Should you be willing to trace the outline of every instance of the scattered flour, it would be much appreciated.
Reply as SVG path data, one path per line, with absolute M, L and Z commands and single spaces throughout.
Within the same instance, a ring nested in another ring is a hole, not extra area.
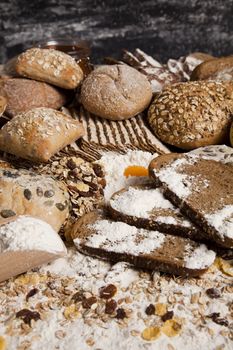
M 219 234 L 220 234 L 222 238 L 226 237 L 233 238 L 233 205 L 227 205 L 222 209 L 210 214 L 205 214 L 205 218 L 210 226 L 214 227 Z
M 98 162 L 104 166 L 106 173 L 106 186 L 104 192 L 106 202 L 108 202 L 112 194 L 122 189 L 127 186 L 132 185 L 137 185 L 145 182 L 149 180 L 144 177 L 130 177 L 126 178 L 123 174 L 125 169 L 129 166 L 139 165 L 147 168 L 151 160 L 155 158 L 158 154 L 152 154 L 148 152 L 138 151 L 133 150 L 128 152 L 127 154 L 119 154 L 114 152 L 110 152 L 104 153 L 102 157 Z
M 28 216 L 19 216 L 17 219 L 4 225 L 0 226 L 0 253 L 12 251 L 18 251 L 22 250 L 26 251 L 30 250 L 45 251 L 53 253 L 66 252 L 65 246 L 57 233 L 53 229 L 50 225 L 43 221 L 39 219 Z
M 185 265 L 187 268 L 196 269 L 204 269 L 210 266 L 214 262 L 216 255 L 214 251 L 210 250 L 203 244 L 202 244 L 194 250 L 191 254 L 191 256 L 189 250 L 187 251 L 187 255 L 185 259 Z

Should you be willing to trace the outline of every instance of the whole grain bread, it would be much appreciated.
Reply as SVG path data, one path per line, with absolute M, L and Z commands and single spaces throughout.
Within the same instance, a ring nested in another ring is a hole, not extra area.
M 5 73 L 18 76 L 24 77 L 49 83 L 56 86 L 66 89 L 75 89 L 81 82 L 84 76 L 83 71 L 73 58 L 69 55 L 63 52 L 53 49 L 31 48 L 14 58 L 7 62 L 4 68 Z
M 78 220 L 74 226 L 71 234 L 77 249 L 86 254 L 102 258 L 102 259 L 116 262 L 121 261 L 129 262 L 137 267 L 166 272 L 177 275 L 188 276 L 198 276 L 207 270 L 213 262 L 215 258 L 215 253 L 207 248 L 204 244 L 200 244 L 189 239 L 170 235 L 166 235 L 158 231 L 152 231 L 143 229 L 139 229 L 121 222 L 113 222 L 101 213 L 93 212 L 85 215 Z
M 61 108 L 65 104 L 66 104 L 69 98 L 67 93 L 57 88 L 46 83 L 41 82 L 33 80 L 20 78 L 10 78 L 6 79 L 0 79 L 0 94 L 6 98 L 7 102 L 7 106 L 5 112 L 6 115 L 13 117 L 21 113 L 26 112 L 33 108 L 42 107 L 57 109 Z
M 199 81 L 195 82 L 189 82 L 176 84 L 166 88 L 155 98 L 150 107 L 148 113 L 148 121 L 151 128 L 157 137 L 164 142 L 182 149 L 189 150 L 203 146 L 225 143 L 229 142 L 229 132 L 232 119 L 233 105 L 233 83 L 224 83 L 209 81 Z
M 148 106 L 152 97 L 152 92 L 150 84 L 146 77 L 135 69 L 126 65 L 119 64 L 121 65 L 104 65 L 97 68 L 89 74 L 82 84 L 81 91 L 81 101 L 84 107 L 90 112 L 102 118 L 113 120 L 123 120 L 132 117 L 145 110 Z
M 175 205 L 181 210 L 181 212 L 202 229 L 208 239 L 226 248 L 233 248 L 233 174 L 232 159 L 233 149 L 230 157 L 230 153 L 219 152 L 219 158 L 218 160 L 215 151 L 215 159 L 213 159 L 213 153 L 209 154 L 204 152 L 202 147 L 200 154 L 194 152 L 190 152 L 186 154 L 174 154 L 161 156 L 151 162 L 149 169 L 151 176 L 154 177 L 156 184 L 162 186 L 164 195 Z
M 58 231 L 68 216 L 69 210 L 69 196 L 66 188 L 60 181 L 55 181 L 52 177 L 44 175 L 38 175 L 31 171 L 11 169 L 9 168 L 0 168 L 0 218 L 5 218 L 14 217 L 17 215 L 29 215 L 40 218 L 48 223 L 53 227 L 55 231 Z
M 16 116 L 4 125 L 0 131 L 0 148 L 1 150 L 35 162 L 46 162 L 57 152 L 80 137 L 84 135 L 84 130 L 82 124 L 63 113 L 50 108 L 36 108 L 24 113 L 20 114 Z
M 49 224 L 39 219 L 28 216 L 19 216 L 12 219 L 6 219 L 3 223 L 1 219 L 0 232 L 0 257 L 1 261 L 0 268 L 0 282 L 36 267 L 49 262 L 66 254 L 66 248 L 61 239 Z
M 139 228 L 144 228 L 150 230 L 157 230 L 166 233 L 171 233 L 174 235 L 185 237 L 198 241 L 203 241 L 205 237 L 201 231 L 201 229 L 196 227 L 191 221 L 182 215 L 178 208 L 177 208 L 168 200 L 164 196 L 161 188 L 149 185 L 141 185 L 139 186 L 131 186 L 115 193 L 112 196 L 109 203 L 109 214 L 111 218 L 117 221 L 121 221 Z

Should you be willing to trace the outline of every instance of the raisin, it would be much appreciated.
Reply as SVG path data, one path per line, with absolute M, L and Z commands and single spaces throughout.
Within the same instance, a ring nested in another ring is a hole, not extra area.
M 155 314 L 155 306 L 152 304 L 151 304 L 147 306 L 145 312 L 147 315 L 151 315 Z
M 168 311 L 163 315 L 161 317 L 162 321 L 164 322 L 173 318 L 174 314 L 174 312 L 172 311 Z
M 113 297 L 116 293 L 117 291 L 117 287 L 115 285 L 111 284 L 108 285 L 104 287 L 100 288 L 100 297 L 104 299 L 109 299 Z
M 127 317 L 125 310 L 123 308 L 119 308 L 116 310 L 116 314 L 117 313 L 115 317 L 118 319 L 123 319 Z
M 28 309 L 22 309 L 16 313 L 16 317 L 19 318 L 21 318 L 25 324 L 31 325 L 31 321 L 33 320 L 36 321 L 40 319 L 40 314 L 36 311 L 32 311 Z
M 111 299 L 106 302 L 105 311 L 106 314 L 111 314 L 115 311 L 117 307 L 117 302 L 113 299 Z
M 83 308 L 91 308 L 91 306 L 97 302 L 97 298 L 93 296 L 88 298 L 83 299 L 82 304 Z
M 211 298 L 219 298 L 221 295 L 220 291 L 218 289 L 214 288 L 210 288 L 206 290 L 206 294 Z
M 36 288 L 32 288 L 34 289 L 30 290 L 26 296 L 26 301 L 28 301 L 28 299 L 38 293 L 40 291 Z

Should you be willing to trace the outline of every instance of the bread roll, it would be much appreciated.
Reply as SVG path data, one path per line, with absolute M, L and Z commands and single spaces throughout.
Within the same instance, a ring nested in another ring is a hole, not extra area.
M 10 60 L 5 66 L 5 72 L 11 74 L 16 74 L 22 77 L 25 77 L 49 83 L 62 88 L 67 89 L 75 89 L 79 85 L 83 78 L 83 72 L 79 65 L 76 62 L 74 58 L 63 52 L 53 49 L 31 48 L 21 54 L 15 58 Z
M 19 114 L 4 125 L 0 132 L 0 148 L 1 150 L 35 162 L 46 162 L 57 152 L 67 145 L 73 142 L 85 134 L 82 124 L 63 113 L 49 108 L 35 108 L 25 113 Z
M 91 73 L 87 77 L 84 81 L 81 88 L 81 102 L 88 111 L 103 118 L 113 120 L 123 120 L 134 116 L 143 111 L 150 103 L 152 96 L 152 89 L 146 77 L 135 69 L 126 65 L 105 65 L 97 68 Z
M 0 219 L 5 218 L 13 217 L 17 215 L 30 215 L 39 218 L 49 223 L 57 232 L 68 216 L 69 210 L 69 196 L 65 186 L 61 183 L 48 176 L 42 175 L 38 175 L 35 173 L 30 171 L 5 168 L 0 168 Z
M 40 82 L 34 80 L 18 78 L 13 78 L 9 79 L 0 79 L 0 95 L 4 96 L 7 100 L 7 104 L 5 114 L 13 118 L 17 114 L 29 111 L 31 109 L 38 107 L 46 107 L 56 109 L 60 108 L 67 103 L 68 99 L 68 95 L 62 91 L 46 83 Z
M 155 98 L 148 112 L 148 118 L 149 124 L 156 136 L 166 143 L 180 148 L 188 150 L 203 146 L 228 142 L 229 136 L 229 131 L 231 119 L 231 111 L 233 111 L 233 102 L 232 98 L 233 84 L 216 82 L 194 82 L 180 83 L 166 88 Z
M 210 60 L 207 61 L 202 63 L 196 67 L 192 73 L 191 78 L 191 80 L 207 80 L 228 81 L 232 81 L 233 79 L 233 56 L 229 56 L 227 57 L 223 57 Z

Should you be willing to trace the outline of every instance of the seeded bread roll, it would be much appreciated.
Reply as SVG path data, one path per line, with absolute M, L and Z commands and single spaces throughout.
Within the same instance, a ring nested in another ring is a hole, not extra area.
M 1 150 L 35 162 L 46 162 L 57 152 L 80 137 L 84 135 L 84 130 L 82 124 L 63 113 L 49 108 L 35 108 L 25 113 L 19 114 L 4 125 L 0 132 L 0 148 Z
M 76 62 L 74 58 L 63 52 L 57 50 L 51 49 L 31 48 L 21 54 L 15 58 L 10 60 L 5 66 L 4 71 L 7 73 L 29 78 L 41 81 L 46 82 L 65 89 L 75 89 L 79 85 L 83 78 L 83 72 L 79 65 Z
M 195 68 L 191 75 L 191 80 L 206 80 L 229 81 L 233 80 L 233 56 L 230 56 L 226 57 L 218 58 L 211 60 L 202 63 Z
M 36 267 L 49 262 L 57 258 L 62 257 L 66 254 L 66 248 L 60 237 L 52 228 L 49 224 L 39 219 L 28 216 L 19 216 L 12 219 L 8 219 L 1 222 L 0 231 L 0 257 L 1 261 L 0 268 L 0 282 Z
M 23 170 L 0 168 L 0 219 L 5 218 L 13 217 L 17 215 L 30 215 L 39 218 L 49 223 L 57 232 L 68 216 L 69 208 L 69 196 L 65 186 L 61 183 L 48 176 L 42 175 L 38 175 L 34 172 Z
M 82 84 L 81 91 L 81 102 L 88 111 L 103 118 L 113 120 L 122 120 L 130 118 L 143 111 L 150 103 L 152 96 L 152 90 L 150 84 L 145 76 L 133 68 L 123 64 L 121 65 L 106 65 L 99 67 L 89 74 Z
M 40 107 L 46 107 L 56 109 L 60 108 L 67 103 L 68 99 L 68 95 L 62 91 L 46 83 L 40 82 L 34 80 L 17 78 L 13 78 L 9 79 L 0 79 L 0 95 L 4 96 L 7 100 L 7 104 L 5 114 L 11 117 L 13 117 L 20 113 L 26 112 L 33 108 Z
M 148 112 L 148 121 L 152 130 L 159 139 L 168 144 L 184 149 L 188 150 L 207 145 L 226 143 L 229 139 L 229 130 L 232 117 L 233 105 L 232 93 L 233 89 L 233 84 L 208 81 L 192 82 L 180 83 L 166 88 L 155 98 Z

